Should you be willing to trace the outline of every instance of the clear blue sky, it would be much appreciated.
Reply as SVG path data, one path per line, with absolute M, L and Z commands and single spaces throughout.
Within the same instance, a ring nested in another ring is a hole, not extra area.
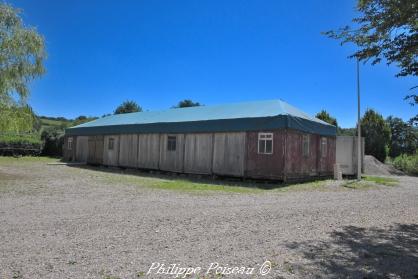
M 355 61 L 346 58 L 354 48 L 350 46 L 341 47 L 338 42 L 325 37 L 319 33 L 347 24 L 355 14 L 355 0 L 287 1 L 218 1 L 212 0 L 166 1 L 88 1 L 14 0 L 8 2 L 22 9 L 25 22 L 36 27 L 45 37 L 48 54 L 46 75 L 31 84 L 32 94 L 29 101 L 39 115 L 73 117 L 81 115 L 98 116 L 112 112 L 118 104 L 128 99 L 136 100 L 145 110 L 167 109 L 182 99 L 189 98 L 207 105 L 261 99 L 282 99 L 312 115 L 324 108 L 337 118 L 341 127 L 353 127 L 356 121 L 356 104 Z M 417 113 L 417 107 L 412 107 L 402 99 L 418 81 L 412 78 L 395 78 L 396 68 L 383 65 L 361 67 L 363 109 L 373 107 L 385 116 L 396 115 L 406 120 Z

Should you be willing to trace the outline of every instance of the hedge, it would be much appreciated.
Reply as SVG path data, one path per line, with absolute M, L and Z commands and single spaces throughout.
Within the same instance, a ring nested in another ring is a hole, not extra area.
M 401 155 L 397 157 L 393 160 L 393 163 L 394 167 L 408 174 L 413 175 L 418 175 L 418 153 L 411 155 Z
M 23 155 L 21 156 L 30 155 L 40 155 L 42 150 L 42 142 L 39 135 L 35 133 L 31 134 L 20 134 L 4 133 L 0 135 L 0 155 L 5 156 L 16 156 Z

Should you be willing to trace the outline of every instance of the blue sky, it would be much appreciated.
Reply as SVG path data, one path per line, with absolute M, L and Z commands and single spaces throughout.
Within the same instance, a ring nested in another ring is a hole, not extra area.
M 172 1 L 168 0 L 132 1 L 80 1 L 13 0 L 8 3 L 23 9 L 23 18 L 26 23 L 35 27 L 45 36 L 48 56 L 46 63 L 47 73 L 40 79 L 31 84 L 32 93 L 29 102 L 38 114 L 73 118 L 80 115 L 97 116 L 112 112 L 118 104 L 128 99 L 137 101 L 145 110 L 167 109 L 186 97 L 207 105 L 263 99 L 282 99 L 312 115 L 324 108 L 337 118 L 341 127 L 353 127 L 356 121 L 356 95 L 355 61 L 347 59 L 354 46 L 340 46 L 338 42 L 324 37 L 321 32 L 347 24 L 355 14 L 355 1 L 350 0 L 292 1 L 222 1 L 208 0 Z M 416 78 L 395 78 L 396 69 L 383 64 L 377 66 L 361 65 L 362 110 L 374 108 L 385 116 L 396 115 L 406 120 L 417 113 L 417 107 L 412 107 L 402 99 L 417 82 Z

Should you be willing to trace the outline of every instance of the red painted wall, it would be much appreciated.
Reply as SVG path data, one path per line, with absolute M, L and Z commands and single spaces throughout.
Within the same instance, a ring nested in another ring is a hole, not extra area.
M 292 130 L 287 130 L 285 164 L 285 173 L 287 178 L 292 179 L 304 178 L 304 177 L 324 175 L 332 175 L 335 162 L 335 147 L 336 141 L 335 137 L 327 137 L 327 153 L 326 157 L 321 157 L 321 148 L 320 144 L 321 136 L 314 134 L 310 134 L 310 141 L 309 156 L 303 156 L 303 136 L 308 134 Z
M 246 139 L 246 150 L 245 171 L 246 177 L 260 178 L 283 179 L 284 157 L 284 146 L 285 130 L 278 130 L 274 131 L 259 131 L 265 133 L 273 133 L 273 154 L 258 154 L 258 132 L 247 132 Z

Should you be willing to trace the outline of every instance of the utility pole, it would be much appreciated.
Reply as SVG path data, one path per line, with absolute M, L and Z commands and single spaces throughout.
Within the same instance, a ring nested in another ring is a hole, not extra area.
M 360 83 L 359 64 L 359 60 L 357 56 L 357 88 L 358 106 L 357 125 L 357 180 L 361 181 L 361 149 L 362 151 L 361 141 L 360 112 Z

